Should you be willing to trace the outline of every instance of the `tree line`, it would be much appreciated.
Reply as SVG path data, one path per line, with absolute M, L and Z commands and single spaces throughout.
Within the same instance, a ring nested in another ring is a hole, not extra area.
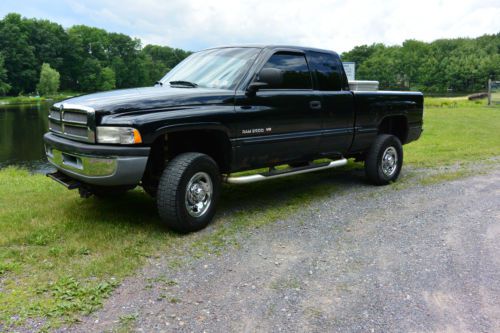
M 46 20 L 24 18 L 20 14 L 10 13 L 0 20 L 0 95 L 13 95 L 34 93 L 40 90 L 51 93 L 56 85 L 62 90 L 85 92 L 152 85 L 179 62 L 189 55 L 189 51 L 165 46 L 151 45 L 142 46 L 140 40 L 120 33 L 111 33 L 99 28 L 77 25 L 65 29 L 59 24 Z M 379 80 L 381 89 L 420 90 L 427 92 L 468 92 L 484 90 L 489 77 L 500 81 L 500 33 L 493 35 L 486 35 L 476 38 L 443 39 L 428 43 L 409 39 L 400 46 L 387 46 L 383 44 L 362 45 L 342 54 L 342 61 L 356 61 L 356 80 Z
M 381 89 L 416 90 L 439 93 L 448 92 L 473 92 L 486 90 L 488 78 L 500 80 L 500 33 L 490 35 L 485 35 L 475 38 L 442 39 L 429 43 L 413 40 L 407 40 L 400 46 L 386 46 L 382 44 L 364 45 L 355 47 L 350 51 L 342 54 L 342 61 L 356 61 L 356 79 L 363 80 L 379 80 Z
M 191 53 L 187 51 L 164 46 L 150 45 L 142 47 L 140 40 L 120 33 L 111 33 L 104 30 L 83 25 L 76 25 L 66 29 L 59 24 L 47 20 L 29 19 L 13 12 L 0 20 L 0 94 L 17 95 L 37 92 L 37 86 L 40 82 L 42 67 L 45 63 L 59 74 L 60 89 L 85 92 L 152 85 L 178 63 Z M 44 66 L 47 76 L 54 77 Z

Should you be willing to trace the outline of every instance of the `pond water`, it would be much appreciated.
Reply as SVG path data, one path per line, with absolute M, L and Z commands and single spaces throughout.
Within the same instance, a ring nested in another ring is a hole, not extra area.
M 52 169 L 45 157 L 43 141 L 43 134 L 47 132 L 48 128 L 48 112 L 52 103 L 48 102 L 41 102 L 37 104 L 9 105 L 0 105 L 0 169 L 12 165 L 26 168 L 33 172 L 45 172 Z

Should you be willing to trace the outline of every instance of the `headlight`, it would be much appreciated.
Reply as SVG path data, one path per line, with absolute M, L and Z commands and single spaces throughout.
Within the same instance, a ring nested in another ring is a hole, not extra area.
M 135 144 L 142 143 L 142 139 L 140 134 L 138 130 L 133 128 L 123 127 L 97 127 L 97 143 L 120 144 Z

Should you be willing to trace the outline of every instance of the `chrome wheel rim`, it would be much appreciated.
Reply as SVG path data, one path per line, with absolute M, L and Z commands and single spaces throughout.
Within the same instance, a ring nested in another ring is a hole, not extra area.
M 199 172 L 192 176 L 188 183 L 186 188 L 185 201 L 185 205 L 188 212 L 191 216 L 196 217 L 200 217 L 205 214 L 208 210 L 210 206 L 213 193 L 213 186 L 212 181 L 210 177 L 207 173 L 203 172 Z
M 389 177 L 393 175 L 396 172 L 398 163 L 398 156 L 397 152 L 395 148 L 391 146 L 391 147 L 386 148 L 382 156 L 381 166 L 383 174 Z

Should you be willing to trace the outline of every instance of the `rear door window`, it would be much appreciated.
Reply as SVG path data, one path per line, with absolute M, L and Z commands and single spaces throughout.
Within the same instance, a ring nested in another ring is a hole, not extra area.
M 275 89 L 312 89 L 312 84 L 311 75 L 305 56 L 301 54 L 279 52 L 273 55 L 272 55 L 263 68 L 275 68 L 283 70 L 283 81 L 282 85 L 275 87 L 269 87 Z
M 342 90 L 343 83 L 342 76 L 341 64 L 332 54 L 317 52 L 308 52 L 308 58 L 311 69 L 315 76 L 318 86 L 318 90 L 327 91 L 337 91 Z

